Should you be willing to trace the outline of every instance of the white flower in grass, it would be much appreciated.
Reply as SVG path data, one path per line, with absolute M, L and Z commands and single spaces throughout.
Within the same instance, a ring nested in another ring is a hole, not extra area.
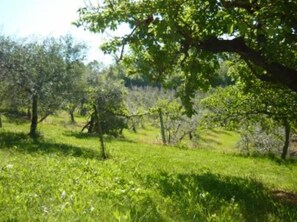
M 43 213 L 48 213 L 48 210 L 46 206 L 42 206 L 41 208 L 42 208 Z
M 66 192 L 64 190 L 61 194 L 61 198 L 64 199 L 66 196 Z
M 13 168 L 13 164 L 8 164 L 6 167 L 8 170 Z

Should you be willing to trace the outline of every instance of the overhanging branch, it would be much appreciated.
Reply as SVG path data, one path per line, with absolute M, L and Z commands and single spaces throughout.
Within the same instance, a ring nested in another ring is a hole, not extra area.
M 268 72 L 267 74 L 258 76 L 259 79 L 276 84 L 282 84 L 294 91 L 297 92 L 297 71 L 293 69 L 287 67 L 279 63 L 269 61 L 257 51 L 251 48 L 246 45 L 243 38 L 241 37 L 230 40 L 223 40 L 216 37 L 211 37 L 202 42 L 200 42 L 195 46 L 199 49 L 216 53 L 224 52 L 237 53 L 243 60 L 252 62 L 254 64 L 261 67 Z
M 258 10 L 258 6 L 250 1 L 251 0 L 221 0 L 221 4 L 226 8 L 241 8 L 246 10 L 247 12 L 252 13 L 255 11 L 253 10 Z

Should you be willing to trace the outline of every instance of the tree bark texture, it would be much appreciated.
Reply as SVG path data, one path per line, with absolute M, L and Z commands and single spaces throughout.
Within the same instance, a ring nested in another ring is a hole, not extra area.
M 32 116 L 31 121 L 30 134 L 29 132 L 30 137 L 35 137 L 37 134 L 38 115 L 38 95 L 35 95 L 35 93 L 32 97 Z

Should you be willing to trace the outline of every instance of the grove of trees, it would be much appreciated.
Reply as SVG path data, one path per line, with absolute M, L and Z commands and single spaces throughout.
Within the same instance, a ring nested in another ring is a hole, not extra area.
M 123 129 L 129 129 L 136 133 L 148 124 L 160 129 L 160 140 L 165 144 L 177 144 L 186 139 L 191 141 L 195 146 L 199 145 L 198 128 L 224 127 L 241 134 L 241 145 L 249 155 L 254 149 L 263 152 L 280 152 L 283 159 L 288 155 L 290 140 L 296 129 L 297 77 L 297 38 L 296 19 L 297 3 L 293 1 L 284 1 L 236 0 L 204 1 L 200 0 L 183 1 L 179 0 L 167 1 L 163 0 L 145 1 L 105 1 L 94 5 L 90 2 L 79 10 L 79 19 L 74 23 L 78 26 L 83 26 L 93 32 L 101 32 L 118 29 L 123 25 L 129 25 L 130 33 L 123 36 L 116 36 L 102 46 L 104 52 L 117 54 L 118 62 L 107 67 L 97 61 L 87 63 L 85 59 L 87 47 L 69 35 L 59 38 L 33 39 L 35 38 L 18 39 L 0 35 L 0 127 L 2 126 L 1 115 L 18 114 L 23 113 L 31 122 L 29 134 L 33 138 L 38 136 L 38 123 L 60 110 L 66 110 L 69 114 L 71 123 L 75 124 L 75 115 L 85 115 L 88 119 L 81 132 L 99 134 L 104 158 L 106 158 L 103 135 L 122 136 Z
M 126 24 L 130 27 L 130 33 L 123 36 L 115 36 L 101 48 L 108 53 L 119 53 L 118 58 L 128 66 L 131 73 L 139 72 L 151 79 L 160 82 L 165 86 L 173 83 L 173 87 L 178 89 L 178 93 L 189 116 L 195 113 L 193 100 L 197 89 L 207 90 L 210 86 L 215 85 L 216 77 L 224 64 L 228 67 L 228 74 L 236 85 L 225 89 L 219 89 L 205 104 L 212 116 L 212 124 L 219 121 L 221 125 L 234 125 L 237 130 L 240 126 L 256 123 L 262 125 L 269 120 L 278 126 L 284 127 L 285 135 L 282 157 L 286 156 L 291 132 L 295 127 L 296 112 L 295 112 L 297 85 L 297 31 L 296 26 L 297 16 L 296 11 L 297 5 L 295 1 L 226 0 L 214 1 L 203 1 L 199 0 L 185 1 L 178 0 L 170 1 L 161 0 L 149 1 L 104 1 L 96 5 L 91 3 L 80 9 L 80 19 L 76 22 L 76 26 L 83 26 L 93 32 L 103 32 L 107 30 L 115 30 Z

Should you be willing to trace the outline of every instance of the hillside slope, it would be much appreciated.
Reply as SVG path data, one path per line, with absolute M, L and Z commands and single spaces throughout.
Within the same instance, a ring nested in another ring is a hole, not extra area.
M 44 136 L 37 140 L 30 139 L 26 134 L 29 127 L 28 123 L 4 122 L 4 128 L 0 129 L 0 221 L 297 221 L 297 207 L 296 202 L 297 184 L 297 165 L 293 162 L 285 162 L 264 158 L 249 158 L 232 154 L 225 154 L 202 149 L 182 149 L 147 143 L 140 143 L 136 135 L 132 136 L 127 132 L 125 138 L 119 139 L 107 139 L 106 144 L 110 159 L 103 162 L 100 158 L 98 137 L 79 133 L 80 125 L 69 125 L 61 118 L 53 118 L 42 124 L 40 130 Z

